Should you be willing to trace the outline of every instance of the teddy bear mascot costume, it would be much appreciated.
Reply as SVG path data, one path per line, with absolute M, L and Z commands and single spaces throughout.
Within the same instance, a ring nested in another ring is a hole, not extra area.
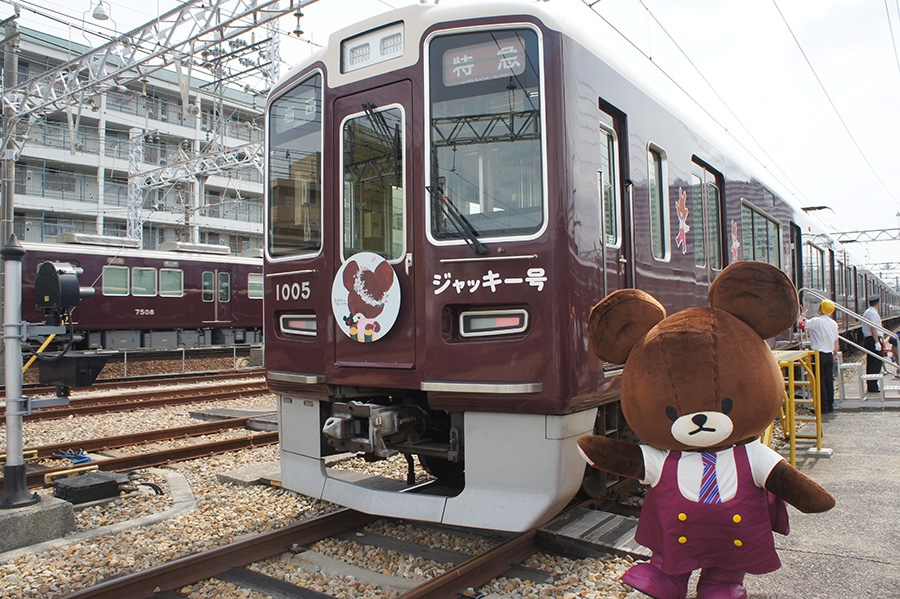
M 783 375 L 766 340 L 787 330 L 795 323 L 800 307 L 792 281 L 779 269 L 762 262 L 739 261 L 724 269 L 709 288 L 709 307 L 686 309 L 668 317 L 661 303 L 637 288 L 612 292 L 591 310 L 588 334 L 593 352 L 604 361 L 624 364 L 621 385 L 621 402 L 626 420 L 642 441 L 641 445 L 590 435 L 578 439 L 579 451 L 593 467 L 649 484 L 634 539 L 653 551 L 650 561 L 636 564 L 623 575 L 623 582 L 656 599 L 685 599 L 691 571 L 701 568 L 696 599 L 745 599 L 744 573 L 759 574 L 775 571 L 781 564 L 775 550 L 773 531 L 788 534 L 786 502 L 809 514 L 832 509 L 835 500 L 827 491 L 760 442 L 760 435 L 779 413 L 784 391 Z

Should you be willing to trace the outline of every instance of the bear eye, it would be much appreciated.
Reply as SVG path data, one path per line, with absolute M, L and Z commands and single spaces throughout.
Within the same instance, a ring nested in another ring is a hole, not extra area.
M 726 415 L 730 413 L 733 409 L 733 401 L 729 398 L 725 398 L 722 402 L 722 413 Z
M 670 406 L 666 407 L 666 414 L 669 419 L 673 422 L 674 422 L 678 419 L 678 415 L 676 410 L 673 406 Z

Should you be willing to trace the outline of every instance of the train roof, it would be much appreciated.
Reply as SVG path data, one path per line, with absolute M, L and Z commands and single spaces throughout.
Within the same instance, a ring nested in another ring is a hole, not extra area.
M 549 28 L 561 32 L 597 55 L 639 89 L 674 113 L 679 119 L 713 143 L 750 177 L 759 181 L 780 197 L 798 209 L 797 221 L 821 231 L 821 222 L 798 211 L 802 204 L 797 197 L 745 144 L 753 140 L 736 138 L 701 105 L 619 32 L 581 0 L 492 0 L 487 2 L 475 0 L 459 0 L 452 3 L 409 5 L 368 18 L 336 31 L 330 37 L 327 45 L 304 60 L 283 77 L 270 97 L 276 97 L 294 77 L 312 64 L 323 60 L 328 64 L 340 64 L 341 42 L 361 36 L 379 28 L 402 22 L 404 34 L 408 39 L 419 40 L 430 27 L 441 22 L 474 18 L 476 12 L 481 18 L 522 15 L 536 17 Z M 328 71 L 328 86 L 335 87 L 416 64 L 420 59 L 420 46 L 405 44 L 403 56 L 342 74 L 339 70 Z M 820 233 L 829 239 L 829 246 L 839 245 L 836 239 L 826 233 Z M 844 245 L 840 247 L 852 254 Z
M 57 243 L 35 242 L 21 242 L 22 247 L 28 252 L 43 253 L 61 253 L 61 261 L 73 256 L 82 255 L 126 257 L 136 257 L 148 259 L 208 262 L 217 262 L 233 264 L 262 265 L 261 251 L 242 252 L 239 256 L 231 254 L 230 249 L 224 246 L 209 246 L 205 244 L 185 244 L 181 246 L 171 246 L 167 249 L 148 250 L 140 248 L 129 242 L 118 243 L 114 240 L 125 240 L 121 237 L 110 238 L 105 236 L 88 235 L 80 238 L 59 236 Z M 225 252 L 200 251 L 210 247 L 224 247 Z

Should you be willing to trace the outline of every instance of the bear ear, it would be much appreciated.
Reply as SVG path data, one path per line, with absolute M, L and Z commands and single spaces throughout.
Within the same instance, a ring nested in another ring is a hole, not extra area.
M 708 300 L 711 307 L 729 312 L 750 326 L 764 339 L 774 337 L 790 328 L 796 322 L 799 312 L 799 303 L 796 290 L 792 282 L 783 271 L 767 263 L 746 260 L 733 263 L 726 267 L 712 283 L 708 293 Z
M 342 278 L 345 289 L 349 291 L 353 291 L 356 276 L 359 271 L 359 265 L 355 260 L 350 263 L 346 265 L 348 266 L 344 269 Z
M 621 289 L 610 294 L 593 307 L 589 318 L 588 331 L 590 345 L 596 356 L 603 360 L 618 364 L 624 363 L 636 342 L 649 332 L 654 326 L 666 317 L 666 311 L 658 301 L 646 292 L 635 289 Z

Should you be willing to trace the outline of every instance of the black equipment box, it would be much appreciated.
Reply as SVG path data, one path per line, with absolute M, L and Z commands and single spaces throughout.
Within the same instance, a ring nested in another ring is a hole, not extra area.
M 111 472 L 99 472 L 95 471 L 73 477 L 54 480 L 54 496 L 74 504 L 78 504 L 105 498 L 115 497 L 119 495 L 119 484 L 128 481 L 128 475 Z
M 69 387 L 87 387 L 91 386 L 110 357 L 110 353 L 84 354 L 69 353 L 54 361 L 43 361 L 39 363 L 39 384 Z

